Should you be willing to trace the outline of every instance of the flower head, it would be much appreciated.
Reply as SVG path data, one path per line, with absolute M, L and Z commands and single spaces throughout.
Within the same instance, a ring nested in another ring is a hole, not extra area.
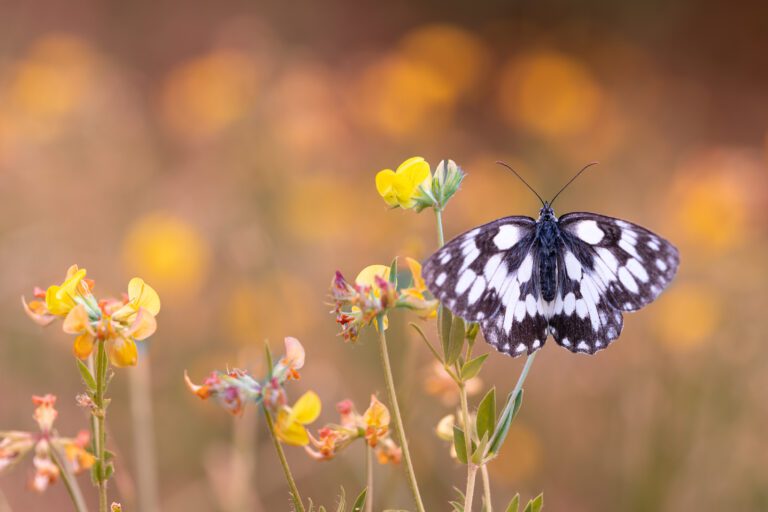
M 321 403 L 317 394 L 313 391 L 308 391 L 297 400 L 293 407 L 284 406 L 279 409 L 275 423 L 275 434 L 284 443 L 297 446 L 304 446 L 308 445 L 310 441 L 306 426 L 316 420 L 321 411 Z
M 369 407 L 364 413 L 362 418 L 365 428 L 365 437 L 370 447 L 376 447 L 380 439 L 386 436 L 389 430 L 390 415 L 389 411 L 385 405 L 377 399 L 375 395 L 372 395 Z
M 93 296 L 94 281 L 86 279 L 86 270 L 73 265 L 69 268 L 64 282 L 60 285 L 52 285 L 43 294 L 36 288 L 34 294 L 36 299 L 29 302 L 22 300 L 26 312 L 37 324 L 46 325 L 58 317 L 64 318 L 62 327 L 65 333 L 76 335 L 72 350 L 77 358 L 84 359 L 89 357 L 97 343 L 106 343 L 111 364 L 118 367 L 137 365 L 138 353 L 135 341 L 146 339 L 154 333 L 157 327 L 155 316 L 160 312 L 160 301 L 157 292 L 140 278 L 134 278 L 129 282 L 127 297 L 123 300 L 110 299 L 98 300 Z
M 89 469 L 96 459 L 86 449 L 89 443 L 89 431 L 82 431 L 74 438 L 61 437 L 52 427 L 58 414 L 55 408 L 56 396 L 49 394 L 44 396 L 33 396 L 33 402 L 36 406 L 33 416 L 39 427 L 39 432 L 11 431 L 0 432 L 0 472 L 19 461 L 28 453 L 32 452 L 35 472 L 30 481 L 30 487 L 39 492 L 46 490 L 48 486 L 56 481 L 60 475 L 60 469 L 54 462 L 54 457 L 63 455 L 63 461 L 71 471 L 78 473 Z
M 401 164 L 396 171 L 385 169 L 377 173 L 375 181 L 377 190 L 379 194 L 389 206 L 420 211 L 426 207 L 431 206 L 435 201 L 430 197 L 432 176 L 429 164 L 422 157 L 412 157 Z

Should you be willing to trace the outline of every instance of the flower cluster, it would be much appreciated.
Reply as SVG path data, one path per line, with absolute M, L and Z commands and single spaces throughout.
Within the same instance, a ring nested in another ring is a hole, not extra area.
M 423 318 L 435 317 L 438 304 L 437 300 L 427 298 L 425 294 L 427 290 L 426 285 L 421 275 L 421 263 L 411 258 L 406 258 L 411 276 L 411 285 L 398 289 L 396 276 L 391 275 L 391 268 L 384 265 L 370 265 L 360 272 L 353 283 L 348 282 L 338 270 L 332 281 L 330 290 L 337 322 L 342 328 L 341 334 L 346 341 L 356 341 L 362 328 L 372 324 L 378 317 L 382 318 L 383 328 L 387 327 L 386 312 L 392 308 L 406 308 L 414 311 Z
M 378 460 L 381 464 L 390 463 L 399 463 L 402 455 L 402 450 L 389 436 L 390 413 L 385 405 L 372 395 L 369 407 L 362 415 L 357 412 L 351 400 L 345 400 L 338 403 L 336 408 L 340 416 L 339 424 L 328 424 L 317 431 L 317 437 L 310 435 L 311 446 L 304 447 L 311 457 L 320 460 L 329 460 L 333 458 L 341 451 L 358 439 L 364 439 L 367 445 L 374 449 Z
M 87 359 L 94 350 L 95 343 L 106 343 L 111 364 L 118 367 L 136 366 L 138 358 L 135 340 L 144 340 L 153 334 L 158 326 L 155 319 L 160 310 L 160 300 L 156 291 L 137 276 L 130 280 L 127 293 L 120 299 L 98 299 L 93 295 L 94 281 L 86 278 L 86 270 L 73 265 L 69 268 L 63 284 L 49 286 L 45 291 L 35 287 L 34 294 L 35 299 L 28 302 L 22 298 L 25 311 L 39 325 L 48 325 L 58 317 L 63 318 L 63 331 L 76 336 L 73 347 L 74 354 L 81 359 Z
M 91 438 L 87 430 L 82 431 L 74 438 L 60 437 L 52 427 L 58 414 L 54 406 L 57 398 L 53 395 L 49 394 L 44 396 L 34 396 L 32 400 L 36 407 L 33 417 L 38 424 L 39 432 L 14 431 L 0 431 L 0 472 L 19 461 L 29 452 L 34 452 L 33 463 L 35 472 L 30 482 L 30 487 L 38 492 L 42 492 L 59 478 L 61 471 L 56 461 L 67 465 L 68 469 L 75 473 L 79 473 L 90 468 L 94 462 L 94 456 L 85 450 Z
M 465 174 L 452 160 L 442 160 L 432 176 L 429 163 L 420 157 L 412 157 L 404 162 L 394 171 L 390 169 L 385 169 L 377 173 L 375 181 L 378 193 L 388 205 L 395 208 L 412 209 L 418 212 L 430 207 L 440 211 L 444 208 L 450 198 L 457 192 Z
M 317 394 L 311 391 L 304 394 L 293 406 L 289 406 L 284 386 L 288 380 L 299 380 L 299 371 L 305 364 L 305 350 L 297 338 L 285 337 L 285 355 L 274 364 L 263 381 L 253 377 L 248 371 L 240 369 L 232 369 L 224 372 L 214 371 L 199 385 L 193 383 L 185 372 L 185 380 L 189 389 L 203 400 L 214 396 L 222 406 L 233 415 L 240 415 L 247 403 L 262 404 L 276 414 L 275 433 L 282 441 L 288 444 L 303 446 L 309 444 L 309 438 L 305 425 L 313 422 L 320 413 L 321 404 Z

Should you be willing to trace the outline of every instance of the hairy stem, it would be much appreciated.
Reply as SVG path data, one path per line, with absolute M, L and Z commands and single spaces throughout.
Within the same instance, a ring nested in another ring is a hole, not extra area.
M 442 211 L 437 209 L 435 210 L 436 218 L 437 230 L 438 242 L 438 246 L 441 247 L 444 245 L 444 238 L 442 218 Z
M 473 437 L 473 431 L 470 418 L 466 388 L 463 380 L 459 385 L 462 419 L 464 433 L 465 449 L 468 459 L 472 456 L 471 444 Z M 467 482 L 466 486 L 464 512 L 470 512 L 472 505 L 477 468 L 479 467 L 470 460 L 468 460 L 467 467 Z
M 374 453 L 372 448 L 366 446 L 366 482 L 367 480 L 366 491 L 365 512 L 373 512 L 373 463 Z
M 492 512 L 492 498 L 491 493 L 489 473 L 488 468 L 486 463 L 481 466 L 481 473 L 483 484 L 484 494 L 485 512 Z
M 66 463 L 66 459 L 62 455 L 59 449 L 51 443 L 51 453 L 53 461 L 59 469 L 65 487 L 73 503 L 76 512 L 88 512 L 87 506 L 83 497 L 82 492 L 74 475 L 70 470 Z
M 287 461 L 284 451 L 280 442 L 276 435 L 272 417 L 268 409 L 262 401 L 262 409 L 264 413 L 267 425 L 285 475 L 286 479 L 288 483 L 296 511 L 299 512 L 306 512 L 297 486 Z
M 97 480 L 100 512 L 108 512 L 108 480 L 106 477 L 107 465 L 105 444 L 106 446 L 106 404 L 105 400 L 106 386 L 106 381 L 108 366 L 106 352 L 105 342 L 101 340 L 97 342 L 98 347 L 96 361 L 96 390 L 94 398 L 94 402 L 96 406 L 96 428 L 94 432 L 94 439 L 96 451 L 97 467 Z
M 424 512 L 425 510 L 420 494 L 403 425 L 402 417 L 400 411 L 395 390 L 394 381 L 389 358 L 386 337 L 383 322 L 383 315 L 379 315 L 376 319 L 379 336 L 379 349 L 381 362 L 385 376 L 385 381 L 388 397 L 392 410 L 392 415 L 395 421 L 395 429 L 403 452 L 403 456 L 407 473 L 409 486 L 418 512 Z

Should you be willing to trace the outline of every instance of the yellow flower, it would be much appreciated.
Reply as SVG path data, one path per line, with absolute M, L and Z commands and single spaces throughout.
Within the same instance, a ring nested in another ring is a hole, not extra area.
M 396 171 L 385 169 L 377 173 L 375 181 L 378 193 L 389 206 L 407 209 L 414 208 L 421 209 L 433 203 L 430 196 L 432 176 L 429 164 L 422 157 L 412 157 L 401 164 Z
M 124 319 L 133 320 L 141 308 L 154 317 L 159 313 L 161 307 L 159 296 L 155 290 L 140 278 L 135 277 L 129 281 L 128 290 L 129 302 L 117 311 L 112 314 L 113 318 L 122 320 Z
M 363 415 L 363 422 L 365 426 L 365 437 L 370 447 L 376 447 L 380 439 L 386 436 L 388 432 L 388 428 L 390 421 L 390 414 L 388 408 L 372 394 L 369 407 Z
M 275 433 L 280 440 L 287 444 L 297 446 L 306 446 L 310 440 L 305 425 L 309 424 L 315 421 L 319 415 L 321 410 L 321 403 L 317 394 L 313 391 L 308 391 L 297 400 L 293 407 L 284 406 L 279 410 L 275 424 Z
M 398 303 L 408 308 L 414 310 L 421 318 L 431 318 L 436 317 L 437 313 L 438 301 L 434 299 L 427 299 L 424 294 L 427 290 L 427 288 L 421 272 L 422 266 L 418 261 L 409 257 L 405 257 L 406 261 L 412 276 L 413 282 L 411 287 L 401 290 L 401 297 Z
M 359 285 L 370 286 L 374 294 L 377 298 L 381 298 L 381 289 L 376 284 L 376 277 L 380 278 L 385 281 L 389 281 L 391 269 L 387 266 L 379 264 L 366 266 L 363 270 L 362 269 L 355 279 L 355 283 Z M 388 326 L 388 316 L 384 314 L 383 321 L 384 330 L 387 330 Z M 361 309 L 355 306 L 351 309 L 355 312 L 359 312 Z M 378 330 L 378 322 L 373 322 L 374 327 Z
M 67 272 L 65 280 L 60 286 L 52 285 L 47 289 L 45 299 L 46 306 L 49 312 L 55 315 L 64 316 L 68 314 L 71 309 L 75 307 L 77 303 L 75 299 L 78 297 L 86 297 L 90 295 L 90 289 L 88 285 L 84 280 L 86 273 L 86 269 L 78 269 L 77 265 L 72 265 Z
M 89 316 L 85 308 L 82 304 L 78 304 L 68 313 L 63 323 L 63 332 L 70 334 L 77 334 L 73 347 L 73 350 L 77 358 L 84 359 L 89 357 L 93 350 L 95 333 L 91 326 Z

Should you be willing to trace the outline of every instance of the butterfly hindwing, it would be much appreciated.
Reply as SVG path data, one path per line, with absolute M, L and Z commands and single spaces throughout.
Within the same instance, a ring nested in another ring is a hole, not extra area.
M 566 241 L 577 257 L 598 284 L 603 284 L 606 300 L 616 308 L 625 311 L 634 311 L 650 303 L 666 288 L 673 278 L 679 264 L 679 253 L 672 244 L 643 227 L 618 219 L 586 212 L 577 212 L 563 215 L 558 222 Z

